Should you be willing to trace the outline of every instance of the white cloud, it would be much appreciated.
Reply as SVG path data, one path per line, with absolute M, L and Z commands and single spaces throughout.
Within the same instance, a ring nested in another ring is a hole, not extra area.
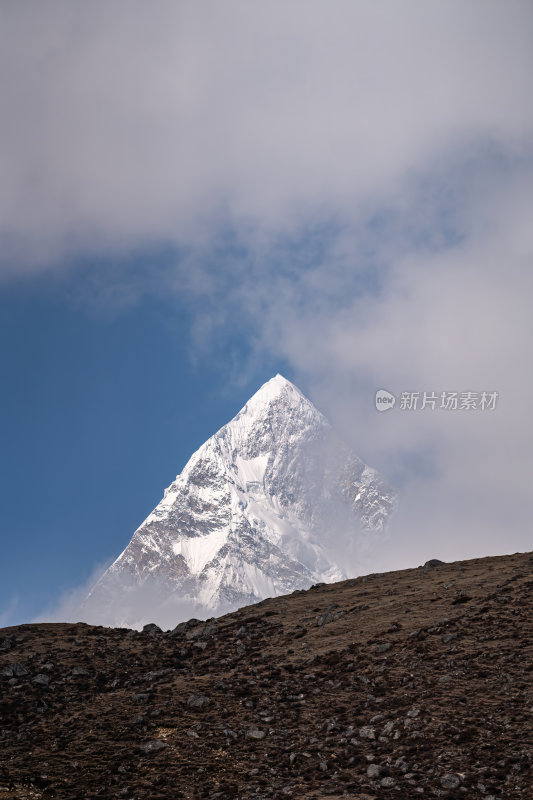
M 10 599 L 6 606 L 0 613 L 0 628 L 10 626 L 17 623 L 13 621 L 16 619 L 17 612 L 20 608 L 20 597 L 15 593 Z
M 288 363 L 295 378 L 365 460 L 402 485 L 403 499 L 390 542 L 374 558 L 390 568 L 433 557 L 457 558 L 531 548 L 530 520 L 533 512 L 529 482 L 533 466 L 533 443 L 531 420 L 533 337 L 529 298 L 533 295 L 533 245 L 528 213 L 533 197 L 533 165 L 530 158 L 511 159 L 491 147 L 473 158 L 468 150 L 461 159 L 435 167 L 431 179 L 406 180 L 400 198 L 382 210 L 368 208 L 366 217 L 354 215 L 346 224 L 294 232 L 291 239 L 249 237 L 247 254 L 241 263 L 229 258 L 206 263 L 204 277 L 211 289 L 200 293 L 204 307 L 197 312 L 206 350 L 238 331 L 252 343 L 252 361 L 267 355 Z M 374 391 L 382 386 L 393 391 L 497 391 L 500 397 L 495 412 L 392 412 L 378 415 L 374 408 Z
M 75 622 L 80 621 L 80 607 L 90 591 L 113 561 L 114 557 L 94 566 L 88 578 L 82 583 L 63 592 L 49 608 L 43 610 L 36 618 L 30 621 L 35 623 L 44 622 Z
M 533 250 L 524 212 L 526 194 L 533 198 L 533 170 L 523 164 L 497 182 L 489 199 L 484 196 L 485 186 L 473 186 L 467 199 L 470 210 L 462 216 L 463 238 L 442 248 L 397 247 L 398 257 L 390 259 L 383 290 L 350 297 L 342 309 L 328 303 L 319 313 L 292 304 L 280 310 L 279 303 L 265 323 L 268 346 L 275 341 L 316 401 L 351 441 L 356 451 L 403 486 L 403 507 L 396 521 L 394 535 L 381 559 L 389 567 L 436 555 L 449 559 L 532 548 L 530 475 L 533 467 L 531 412 L 533 341 L 530 301 L 533 291 Z M 398 409 L 379 415 L 373 408 L 373 391 L 382 387 L 395 391 L 497 391 L 501 395 L 495 412 L 403 412 Z M 352 263 L 346 249 L 344 281 L 347 288 L 358 252 L 354 248 Z M 329 269 L 325 263 L 319 278 L 327 286 Z
M 248 221 L 277 231 L 322 213 L 344 212 L 372 198 L 394 195 L 406 175 L 459 146 L 488 137 L 516 152 L 533 131 L 529 76 L 533 73 L 532 10 L 530 4 L 514 0 L 503 4 L 489 0 L 374 2 L 346 0 L 250 3 L 239 0 L 208 2 L 78 2 L 3 4 L 0 14 L 0 98 L 2 117 L 0 211 L 3 273 L 40 270 L 65 256 L 97 249 L 120 252 L 158 240 L 194 243 L 208 238 L 213 221 L 225 218 L 232 224 Z

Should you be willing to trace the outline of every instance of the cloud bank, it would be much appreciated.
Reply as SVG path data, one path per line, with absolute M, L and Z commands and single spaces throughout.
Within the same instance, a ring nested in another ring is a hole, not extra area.
M 2 108 L 0 237 L 3 272 L 35 271 L 88 251 L 123 252 L 161 240 L 194 245 L 210 237 L 214 224 L 251 225 L 272 233 L 329 214 L 348 214 L 374 200 L 389 200 L 400 192 L 406 174 L 426 168 L 456 148 L 490 139 L 519 154 L 532 135 L 530 84 L 533 62 L 531 5 L 517 0 L 504 4 L 490 0 L 375 2 L 349 0 L 257 3 L 160 0 L 149 8 L 144 2 L 30 2 L 2 6 L 0 103 Z
M 107 559 L 106 561 L 94 566 L 86 580 L 82 584 L 69 588 L 60 595 L 53 604 L 46 608 L 36 617 L 30 621 L 34 623 L 45 622 L 77 622 L 81 620 L 79 612 L 81 605 L 92 588 L 111 564 L 114 559 Z M 100 624 L 100 620 L 96 620 L 93 624 Z

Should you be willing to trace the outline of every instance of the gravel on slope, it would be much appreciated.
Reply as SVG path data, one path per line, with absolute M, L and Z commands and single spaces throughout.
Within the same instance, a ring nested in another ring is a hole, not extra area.
M 207 623 L 194 620 L 173 632 L 133 631 L 76 624 L 30 624 L 0 630 L 0 798 L 114 798 L 162 800 L 168 798 L 238 800 L 273 798 L 349 798 L 353 800 L 433 798 L 464 798 L 468 800 L 530 800 L 532 783 L 532 555 L 516 554 L 367 576 L 263 601 Z

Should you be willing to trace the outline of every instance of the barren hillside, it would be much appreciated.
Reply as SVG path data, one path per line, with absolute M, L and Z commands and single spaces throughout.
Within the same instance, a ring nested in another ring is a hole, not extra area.
M 0 798 L 120 798 L 160 800 L 168 798 L 353 798 L 402 798 L 428 797 L 512 800 L 531 798 L 533 633 L 531 601 L 533 559 L 530 554 L 518 554 L 370 575 L 269 600 L 206 623 L 190 621 L 171 633 L 93 627 L 83 624 L 32 624 L 0 630 Z

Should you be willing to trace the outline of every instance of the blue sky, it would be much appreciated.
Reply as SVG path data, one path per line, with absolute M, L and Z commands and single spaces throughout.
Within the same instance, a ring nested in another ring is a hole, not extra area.
M 2 294 L 0 309 L 1 351 L 3 440 L 1 470 L 3 562 L 0 607 L 8 616 L 4 624 L 27 621 L 53 605 L 57 598 L 89 578 L 95 568 L 116 556 L 197 447 L 238 411 L 258 385 L 270 378 L 277 365 L 264 363 L 239 386 L 235 386 L 235 347 L 226 359 L 191 362 L 188 352 L 190 319 L 158 298 L 144 298 L 132 308 L 111 311 L 69 303 L 70 288 L 62 279 L 9 287 Z
M 261 383 L 279 371 L 295 382 L 331 420 L 357 453 L 402 488 L 403 504 L 386 550 L 377 557 L 381 569 L 407 566 L 430 557 L 461 558 L 530 548 L 532 441 L 530 412 L 532 343 L 533 237 L 530 218 L 533 201 L 533 8 L 520 0 L 435 0 L 431 3 L 358 0 L 301 0 L 263 4 L 160 0 L 156 11 L 142 2 L 31 2 L 0 7 L 0 166 L 0 349 L 2 389 L 0 624 L 8 624 L 62 611 L 87 588 L 96 571 L 118 554 L 196 447 L 234 415 Z M 498 391 L 501 401 L 495 414 L 375 413 L 372 396 L 377 388 L 401 391 Z

